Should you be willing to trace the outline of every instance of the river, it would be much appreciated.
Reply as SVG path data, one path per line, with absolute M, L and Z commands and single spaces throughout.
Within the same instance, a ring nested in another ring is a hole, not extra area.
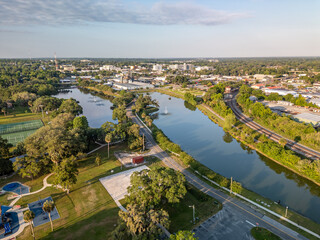
M 320 223 L 320 187 L 277 164 L 240 143 L 223 131 L 223 129 L 213 122 L 199 110 L 187 105 L 183 100 L 158 93 L 151 93 L 151 96 L 159 102 L 160 106 L 158 117 L 154 122 L 172 141 L 180 145 L 182 149 L 206 166 L 216 172 L 228 178 L 232 176 L 234 180 L 241 182 L 244 187 L 257 193 L 274 201 L 280 200 L 282 205 L 287 206 L 291 209 Z M 56 97 L 65 98 L 73 97 L 78 100 L 83 108 L 84 114 L 88 119 L 90 127 L 99 127 L 106 121 L 112 121 L 112 112 L 110 109 L 111 103 L 107 100 L 97 98 L 105 105 L 97 106 L 92 100 L 92 95 L 83 93 L 77 89 L 72 89 L 71 93 L 61 93 Z M 167 110 L 169 114 L 164 114 Z

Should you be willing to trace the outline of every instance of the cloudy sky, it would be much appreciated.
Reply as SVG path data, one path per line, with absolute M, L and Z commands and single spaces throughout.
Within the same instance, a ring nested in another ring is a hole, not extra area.
M 55 51 L 58 57 L 150 57 L 154 58 L 167 57 L 252 57 L 275 56 L 320 56 L 320 0 L 177 0 L 4 0 L 0 0 L 0 57 L 52 57 Z

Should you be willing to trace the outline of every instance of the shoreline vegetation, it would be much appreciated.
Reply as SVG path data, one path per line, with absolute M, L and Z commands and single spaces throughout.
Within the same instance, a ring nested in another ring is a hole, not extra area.
M 208 168 L 193 158 L 188 154 L 181 150 L 180 146 L 174 143 L 152 122 L 151 130 L 156 130 L 160 138 L 167 140 L 171 150 L 166 145 L 165 147 L 170 155 L 180 163 L 187 167 L 189 171 L 193 172 L 204 181 L 216 188 L 218 187 L 214 185 L 209 181 L 201 176 L 200 177 L 199 173 L 220 184 L 221 186 L 230 187 L 230 180 Z M 270 210 L 271 210 L 283 216 L 285 215 L 285 207 L 281 205 L 277 204 L 273 201 L 254 192 L 248 189 L 242 187 L 240 183 L 233 181 L 233 191 L 237 192 L 251 200 L 258 203 L 257 199 L 271 205 Z M 319 234 L 320 234 L 320 224 L 317 223 L 308 218 L 301 215 L 289 209 L 288 212 L 287 218 L 295 222 L 300 225 L 305 227 Z M 280 222 L 284 225 L 291 228 L 310 239 L 318 239 L 313 236 L 307 233 L 302 230 L 291 225 L 291 224 L 263 211 L 262 212 L 266 215 Z M 184 94 L 180 92 L 175 92 L 165 89 L 158 89 L 154 90 L 146 91 L 147 92 L 157 92 L 182 99 L 184 100 Z M 204 113 L 210 120 L 222 127 L 223 127 L 224 123 L 222 120 L 212 113 L 211 117 Z M 204 110 L 204 108 L 201 104 L 196 106 L 201 112 L 201 106 Z M 194 164 L 199 168 L 197 169 L 193 168 L 190 163 Z M 96 90 L 86 88 L 90 91 L 94 91 Z M 291 171 L 292 170 L 284 166 L 282 166 Z M 155 139 L 159 144 L 162 147 L 161 145 L 155 137 Z M 264 154 L 261 155 L 271 158 Z M 153 135 L 155 136 L 155 131 L 153 131 Z M 248 145 L 247 143 L 243 142 L 243 144 Z M 140 113 L 139 117 L 142 119 Z M 180 154 L 176 153 L 180 151 Z M 236 139 L 241 142 L 243 141 Z M 213 113 L 215 111 L 212 109 Z
M 245 133 L 242 137 L 236 134 L 236 131 L 232 130 L 235 128 L 228 129 L 224 128 L 224 121 L 221 118 L 223 117 L 216 112 L 211 108 L 213 107 L 208 106 L 214 113 L 211 112 L 207 109 L 201 105 L 195 106 L 205 115 L 212 121 L 216 123 L 221 127 L 223 127 L 225 132 L 228 132 L 232 137 L 246 145 L 252 149 L 258 152 L 262 155 L 291 171 L 296 174 L 317 185 L 320 186 L 320 173 L 316 174 L 317 179 L 307 176 L 301 172 L 297 169 L 295 169 L 276 159 L 260 149 L 256 146 L 252 145 L 257 141 L 255 140 L 259 134 L 253 130 L 241 123 L 236 127 L 242 127 L 245 131 Z M 184 100 L 184 95 L 176 92 L 165 90 L 157 90 L 157 92 L 180 98 Z M 292 156 L 298 158 L 300 160 L 309 161 L 304 158 L 300 157 L 290 150 L 285 150 Z M 273 145 L 277 146 L 281 149 L 285 149 L 278 143 L 276 143 L 271 140 L 267 141 L 274 143 Z M 247 134 L 252 139 L 248 139 L 248 136 L 244 135 Z M 246 140 L 251 140 L 251 143 L 247 141 Z M 216 117 L 219 116 L 219 118 Z
M 199 173 L 220 184 L 220 186 L 229 187 L 230 185 L 230 179 L 228 179 L 210 169 L 199 162 L 186 153 L 181 150 L 180 146 L 171 142 L 169 138 L 165 136 L 163 132 L 159 129 L 158 129 L 156 125 L 152 124 L 152 130 L 156 129 L 162 133 L 173 145 L 171 146 L 177 149 L 180 148 L 181 154 L 166 148 L 172 156 L 181 163 L 187 167 L 190 166 L 192 167 L 187 169 L 194 173 Z M 240 194 L 257 203 L 260 204 L 257 200 L 258 199 L 267 203 L 270 203 L 271 207 L 269 209 L 283 216 L 285 215 L 285 207 L 281 205 L 277 204 L 273 201 L 254 192 L 248 189 L 243 188 L 240 183 L 241 188 L 241 192 Z M 303 216 L 300 214 L 289 209 L 287 218 L 295 222 L 300 225 L 305 227 L 319 234 L 320 234 L 320 224 L 319 224 L 308 218 Z M 280 219 L 278 219 L 274 216 L 270 214 L 263 212 L 270 217 L 271 217 L 285 225 L 306 236 L 310 239 L 318 239 L 303 231 Z M 222 127 L 224 123 L 222 120 L 212 113 L 211 112 L 211 116 L 204 112 L 205 108 L 201 105 L 197 105 L 197 108 L 201 111 L 212 121 Z M 157 92 L 176 97 L 180 98 L 184 100 L 184 96 L 183 93 L 179 93 L 161 89 L 162 90 L 157 90 Z M 236 140 L 255 150 L 256 150 L 252 145 L 252 147 L 247 143 L 242 141 L 230 133 Z M 199 166 L 197 170 L 189 163 L 193 161 L 197 162 L 195 164 Z M 211 183 L 197 174 L 197 176 L 212 186 L 216 187 Z M 278 164 L 293 172 L 295 172 L 291 169 L 281 164 Z M 264 154 L 257 150 L 257 152 L 270 159 L 270 157 Z M 309 179 L 297 173 L 296 174 L 308 180 Z M 274 163 L 279 163 L 273 159 L 271 159 Z M 313 184 L 315 182 L 310 180 Z M 223 182 L 221 185 L 219 181 Z M 157 139 L 155 140 L 159 143 Z M 215 111 L 211 109 L 213 112 Z M 179 154 L 180 156 L 176 155 Z M 226 180 L 222 179 L 225 178 Z

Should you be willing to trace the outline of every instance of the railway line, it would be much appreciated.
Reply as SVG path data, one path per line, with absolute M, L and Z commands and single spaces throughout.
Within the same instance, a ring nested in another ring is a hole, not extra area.
M 296 142 L 290 139 L 284 137 L 270 130 L 265 128 L 258 124 L 248 117 L 241 111 L 237 105 L 234 95 L 231 99 L 226 100 L 227 105 L 231 108 L 237 118 L 246 125 L 252 129 L 260 133 L 265 135 L 270 139 L 278 143 L 279 143 L 280 139 L 285 139 L 287 142 L 286 146 L 299 154 L 304 155 L 304 156 L 313 160 L 319 160 L 320 158 L 320 152 L 317 151 Z

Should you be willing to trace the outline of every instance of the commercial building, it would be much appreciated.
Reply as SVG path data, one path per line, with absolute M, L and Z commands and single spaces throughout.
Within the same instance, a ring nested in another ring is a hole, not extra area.
M 293 117 L 297 120 L 301 122 L 310 123 L 315 126 L 318 126 L 320 121 L 320 115 L 318 115 L 310 113 L 300 113 L 302 114 L 298 114 L 294 116 Z
M 281 89 L 274 89 L 266 88 L 262 90 L 267 94 L 276 93 L 277 93 L 282 96 L 284 96 L 288 94 L 292 94 L 295 97 L 299 96 L 298 95 L 298 93 L 294 91 L 292 91 Z

